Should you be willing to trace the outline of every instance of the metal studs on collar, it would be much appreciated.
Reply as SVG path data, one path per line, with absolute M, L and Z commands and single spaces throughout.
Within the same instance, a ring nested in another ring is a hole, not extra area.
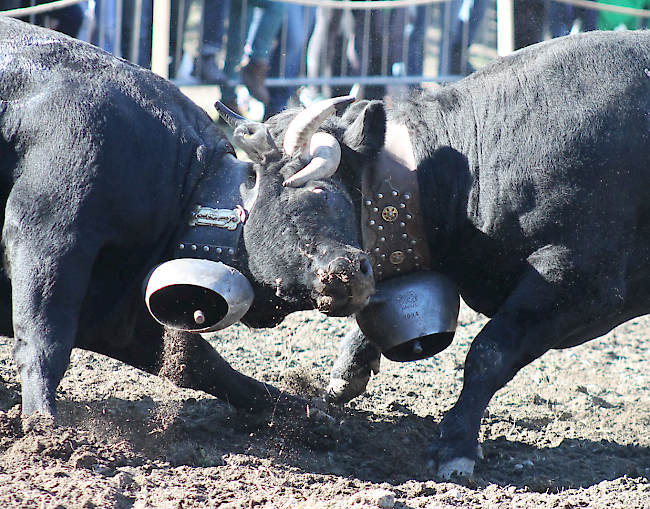
M 207 253 L 213 251 L 218 254 L 226 253 L 230 255 L 234 255 L 234 248 L 226 248 L 214 246 L 204 245 L 198 245 L 194 244 L 188 245 L 181 243 L 179 246 L 179 250 L 183 251 L 187 249 L 192 251 L 196 251 L 201 250 Z
M 372 194 L 372 199 L 365 199 L 364 203 L 369 216 L 366 225 L 377 234 L 376 243 L 370 250 L 375 259 L 374 269 L 380 278 L 387 273 L 399 273 L 420 267 L 418 261 L 413 258 L 414 251 L 412 247 L 417 243 L 416 239 L 410 237 L 407 228 L 408 224 L 412 219 L 412 215 L 407 213 L 407 204 L 411 197 L 408 193 L 401 194 L 399 190 L 393 188 L 390 181 L 385 180 L 378 191 Z M 391 264 L 383 266 L 385 259 Z M 404 263 L 409 259 L 411 263 Z

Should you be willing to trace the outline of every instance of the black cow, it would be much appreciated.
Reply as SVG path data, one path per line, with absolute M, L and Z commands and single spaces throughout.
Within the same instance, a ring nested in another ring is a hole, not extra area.
M 232 265 L 249 279 L 256 297 L 242 322 L 259 327 L 273 326 L 294 310 L 318 308 L 333 315 L 346 315 L 358 309 L 373 291 L 372 271 L 365 253 L 359 249 L 347 194 L 333 183 L 311 179 L 296 187 L 281 185 L 305 165 L 298 156 L 288 156 L 275 146 L 262 124 L 246 123 L 240 141 L 256 151 L 253 163 L 236 160 L 232 147 L 206 114 L 166 80 L 83 42 L 15 20 L 0 18 L 0 186 L 5 272 L 0 283 L 0 333 L 15 336 L 14 354 L 22 384 L 23 413 L 55 414 L 55 392 L 69 362 L 71 348 L 77 347 L 105 354 L 146 371 L 167 376 L 180 385 L 205 391 L 242 408 L 261 409 L 283 406 L 288 410 L 305 409 L 303 400 L 285 397 L 273 388 L 235 372 L 197 333 L 167 330 L 151 317 L 143 300 L 142 283 L 154 266 L 175 256 L 179 231 L 186 229 L 200 198 L 220 203 L 211 186 L 238 175 L 244 176 L 236 194 L 241 194 L 243 229 Z
M 323 126 L 343 142 L 343 159 L 366 160 L 375 164 L 384 144 L 384 129 L 404 125 L 411 142 L 432 269 L 455 280 L 467 305 L 492 319 L 475 338 L 466 359 L 463 391 L 454 407 L 446 413 L 427 455 L 442 475 L 471 473 L 480 454 L 478 438 L 481 417 L 493 394 L 510 380 L 519 370 L 551 349 L 571 347 L 604 334 L 625 321 L 650 312 L 650 31 L 581 34 L 541 43 L 498 60 L 460 82 L 434 91 L 418 91 L 388 108 L 380 101 L 358 102 Z M 330 390 L 332 399 L 347 400 L 363 391 L 371 370 L 378 368 L 379 352 L 357 329 L 344 341 L 343 354 L 334 368 Z M 352 190 L 359 222 L 362 205 L 362 165 L 357 172 L 334 175 Z M 277 130 L 290 117 L 288 113 L 271 121 Z

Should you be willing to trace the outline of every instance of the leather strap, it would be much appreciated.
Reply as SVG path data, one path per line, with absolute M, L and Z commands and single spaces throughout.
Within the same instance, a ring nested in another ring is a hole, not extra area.
M 382 280 L 426 269 L 430 266 L 430 255 L 426 239 L 421 209 L 415 159 L 408 129 L 405 125 L 387 123 L 385 147 L 378 156 L 378 161 L 372 173 L 365 173 L 362 177 L 362 236 L 365 251 L 369 253 L 376 281 Z
M 195 205 L 185 226 L 180 232 L 176 240 L 175 258 L 196 258 L 222 262 L 235 267 L 243 255 L 240 251 L 242 244 L 240 240 L 247 215 L 240 192 L 240 187 L 246 176 L 247 167 L 240 164 L 236 157 L 231 154 L 227 154 L 222 158 L 220 171 L 216 171 L 204 178 L 193 194 L 192 199 Z

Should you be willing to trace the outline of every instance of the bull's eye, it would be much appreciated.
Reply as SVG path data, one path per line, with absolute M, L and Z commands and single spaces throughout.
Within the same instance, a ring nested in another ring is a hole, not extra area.
M 321 188 L 316 188 L 312 189 L 312 191 L 313 193 L 318 194 L 322 196 L 322 198 L 327 199 L 327 192 Z

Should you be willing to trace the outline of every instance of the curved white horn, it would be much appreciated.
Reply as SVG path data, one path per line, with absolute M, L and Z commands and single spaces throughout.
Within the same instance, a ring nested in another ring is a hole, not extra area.
M 309 164 L 284 182 L 282 186 L 294 187 L 298 187 L 311 180 L 326 178 L 332 176 L 338 168 L 341 158 L 341 149 L 339 143 L 332 135 L 323 132 L 319 132 L 312 135 L 309 151 L 311 158 Z
M 310 139 L 324 121 L 334 112 L 337 105 L 355 102 L 355 96 L 344 96 L 326 100 L 313 104 L 295 116 L 288 127 L 284 137 L 283 147 L 285 152 L 289 155 L 293 155 L 296 151 L 300 150 L 301 156 L 306 159 L 309 155 Z

